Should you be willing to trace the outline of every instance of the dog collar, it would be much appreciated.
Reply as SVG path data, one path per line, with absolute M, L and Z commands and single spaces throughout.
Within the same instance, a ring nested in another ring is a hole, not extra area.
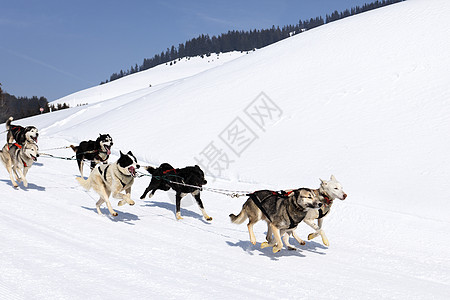
M 331 204 L 333 200 L 332 200 L 326 195 L 322 195 L 326 202 L 326 204 L 330 205 Z
M 331 205 L 333 202 L 333 201 L 328 195 L 321 191 L 319 191 L 319 195 L 324 198 L 326 206 L 327 205 Z

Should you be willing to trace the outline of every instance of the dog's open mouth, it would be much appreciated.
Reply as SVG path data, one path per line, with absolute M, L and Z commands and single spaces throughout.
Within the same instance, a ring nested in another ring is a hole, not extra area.
M 128 169 L 129 173 L 130 171 L 131 176 L 136 177 L 137 174 L 135 168 L 132 166 L 131 165 Z
M 33 156 L 35 155 L 30 155 L 32 159 L 32 160 L 36 162 L 37 161 L 37 157 Z
M 111 146 L 107 145 L 104 145 L 104 147 L 108 156 L 109 155 L 111 154 L 111 149 L 110 151 Z
M 36 137 L 31 137 L 34 142 L 37 143 L 38 141 L 38 136 L 34 136 Z
M 321 203 L 313 204 L 309 203 L 305 206 L 307 206 L 307 208 L 313 209 L 317 209 L 321 208 L 322 204 Z

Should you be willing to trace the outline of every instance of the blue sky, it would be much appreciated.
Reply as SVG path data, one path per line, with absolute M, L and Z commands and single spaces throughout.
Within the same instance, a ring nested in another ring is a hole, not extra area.
M 288 0 L 270 1 L 266 0 L 236 1 L 177 1 L 111 0 L 107 1 L 85 0 L 70 1 L 60 0 L 16 0 L 0 2 L 0 82 L 4 91 L 17 96 L 43 96 L 51 101 L 80 90 L 94 86 L 107 79 L 112 73 L 128 69 L 136 64 L 141 65 L 144 58 L 150 58 L 169 47 L 182 43 L 201 34 L 217 35 L 232 30 L 261 29 L 297 23 L 299 20 L 329 14 L 335 10 L 339 11 L 373 1 L 353 0 Z

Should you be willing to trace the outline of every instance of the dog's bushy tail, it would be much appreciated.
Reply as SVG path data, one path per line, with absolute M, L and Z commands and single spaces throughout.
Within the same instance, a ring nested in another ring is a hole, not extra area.
M 149 173 L 153 175 L 155 170 L 157 170 L 153 167 L 149 166 L 145 166 L 144 169 L 148 171 Z
M 82 177 L 77 177 L 76 179 L 81 186 L 87 190 L 90 190 L 91 186 L 90 176 L 87 180 Z
M 242 224 L 248 217 L 244 207 L 243 207 L 241 211 L 237 216 L 233 214 L 230 214 L 229 216 L 232 223 L 238 224 Z
M 13 117 L 11 117 L 13 116 L 9 117 L 5 124 L 6 126 L 6 130 L 10 130 L 11 124 L 12 120 L 13 122 Z
M 76 152 L 77 152 L 79 147 L 78 146 L 70 145 L 70 149 L 71 147 L 73 151 Z

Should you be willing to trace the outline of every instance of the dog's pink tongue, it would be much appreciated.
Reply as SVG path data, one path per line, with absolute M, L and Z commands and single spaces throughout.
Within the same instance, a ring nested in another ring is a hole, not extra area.
M 107 155 L 110 155 L 111 153 L 111 151 L 108 147 L 107 149 Z
M 133 177 L 134 175 L 135 177 L 136 173 L 135 168 L 133 167 L 129 167 L 129 171 Z

